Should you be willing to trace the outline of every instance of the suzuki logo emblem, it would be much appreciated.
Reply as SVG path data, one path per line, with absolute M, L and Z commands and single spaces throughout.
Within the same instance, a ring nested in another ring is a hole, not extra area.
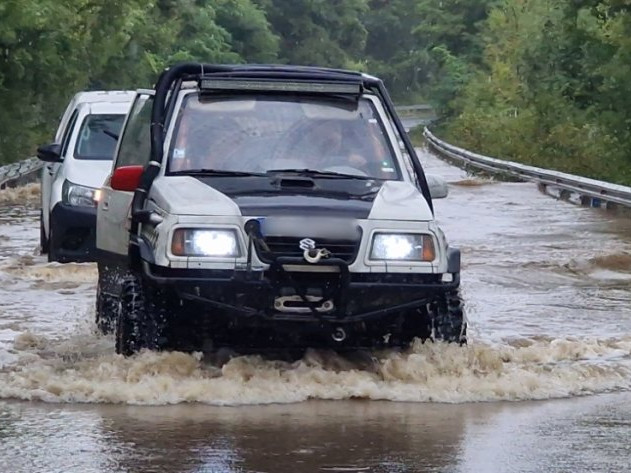
M 304 251 L 311 250 L 312 250 L 316 248 L 316 243 L 313 239 L 307 238 L 300 240 L 299 244 L 299 248 Z

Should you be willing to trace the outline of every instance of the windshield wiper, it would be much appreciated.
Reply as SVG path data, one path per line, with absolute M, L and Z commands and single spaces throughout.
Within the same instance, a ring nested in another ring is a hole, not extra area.
M 330 171 L 324 171 L 306 168 L 304 169 L 278 169 L 268 170 L 265 174 L 281 174 L 286 173 L 291 174 L 295 174 L 299 176 L 328 178 L 337 179 L 350 179 L 373 180 L 374 178 L 367 176 L 363 176 L 359 175 L 342 173 Z
M 108 129 L 103 129 L 102 132 L 106 135 L 117 140 L 119 139 L 119 134 L 117 134 Z
M 200 168 L 190 169 L 183 170 L 173 171 L 168 174 L 173 175 L 196 175 L 216 177 L 238 177 L 261 176 L 265 177 L 267 174 L 260 173 L 237 171 L 223 170 Z

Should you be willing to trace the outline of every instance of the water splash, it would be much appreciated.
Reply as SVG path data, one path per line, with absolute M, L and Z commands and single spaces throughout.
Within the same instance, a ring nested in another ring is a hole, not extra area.
M 631 272 L 631 254 L 627 252 L 619 252 L 619 253 L 600 255 L 592 258 L 588 261 L 594 267 L 607 270 L 618 271 Z
M 483 186 L 496 183 L 497 182 L 489 179 L 475 178 L 464 178 L 466 179 L 461 179 L 453 182 L 449 182 L 449 184 L 462 187 L 474 187 Z
M 629 389 L 631 385 L 631 337 L 612 339 L 582 339 L 518 338 L 499 344 L 475 343 L 463 348 L 452 345 L 416 343 L 410 350 L 402 352 L 388 350 L 354 358 L 327 351 L 309 351 L 302 359 L 292 362 L 265 359 L 260 356 L 236 356 L 223 364 L 213 363 L 200 354 L 144 352 L 127 359 L 112 352 L 112 338 L 78 333 L 69 339 L 55 341 L 36 334 L 21 334 L 10 351 L 16 361 L 0 370 L 0 397 L 51 402 L 111 403 L 158 405 L 192 402 L 220 405 L 291 403 L 314 399 L 342 400 L 355 398 L 396 401 L 457 403 L 483 401 L 548 399 Z
M 51 263 L 43 264 L 37 259 L 30 255 L 24 255 L 18 258 L 13 258 L 3 263 L 0 269 L 2 272 L 21 279 L 39 281 L 50 283 L 95 283 L 98 275 L 96 263 Z
M 39 183 L 31 183 L 22 186 L 0 190 L 0 204 L 14 204 L 39 203 L 41 187 Z

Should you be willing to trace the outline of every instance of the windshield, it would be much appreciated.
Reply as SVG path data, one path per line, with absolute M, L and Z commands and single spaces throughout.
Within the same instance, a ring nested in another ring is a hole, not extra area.
M 112 160 L 120 132 L 125 118 L 125 114 L 92 114 L 86 116 L 82 123 L 76 143 L 74 156 L 76 159 L 97 160 Z
M 186 97 L 178 115 L 169 154 L 169 171 L 181 173 L 197 170 L 207 170 L 248 173 L 263 173 L 273 170 L 308 170 L 382 179 L 400 179 L 399 169 L 381 123 L 372 103 L 366 99 L 354 101 L 324 97 L 309 97 L 251 96 L 211 98 L 191 94 Z

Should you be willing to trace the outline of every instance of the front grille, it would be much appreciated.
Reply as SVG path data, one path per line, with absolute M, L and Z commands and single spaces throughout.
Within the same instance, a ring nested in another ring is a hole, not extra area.
M 261 260 L 266 263 L 271 263 L 274 257 L 302 257 L 304 252 L 300 248 L 301 237 L 283 237 L 267 236 L 265 241 L 272 254 L 264 252 L 261 248 L 256 249 Z M 338 258 L 343 260 L 347 263 L 352 263 L 356 258 L 359 241 L 347 240 L 317 239 L 316 246 L 318 249 L 325 248 L 331 253 L 331 258 Z

